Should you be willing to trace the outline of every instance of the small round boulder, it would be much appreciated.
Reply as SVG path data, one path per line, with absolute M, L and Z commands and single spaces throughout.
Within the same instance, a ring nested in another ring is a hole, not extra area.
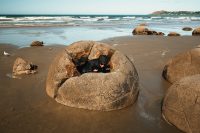
M 30 46 L 33 46 L 31 47 L 36 46 L 44 46 L 44 45 L 43 41 L 33 41 Z
M 200 48 L 197 47 L 197 48 L 191 50 L 187 52 L 181 53 L 177 55 L 173 58 L 169 60 L 167 64 L 165 66 L 162 75 L 164 78 L 165 79 L 171 83 L 175 83 L 174 82 L 179 80 L 184 77 L 193 75 L 198 74 L 200 74 Z
M 38 66 L 28 62 L 28 61 L 25 60 L 19 57 L 15 60 L 13 67 L 13 77 L 17 76 L 18 75 L 29 74 L 33 74 L 37 72 L 36 70 L 38 67 Z
M 192 33 L 193 36 L 200 36 L 200 27 L 199 27 L 195 29 L 194 29 Z
M 181 30 L 186 31 L 191 31 L 194 30 L 190 27 L 185 27 Z
M 174 32 L 171 32 L 167 35 L 170 36 L 182 36 L 178 33 Z
M 102 43 L 91 41 L 81 41 L 72 44 L 68 46 L 62 51 L 58 55 L 52 63 L 49 69 L 46 85 L 46 90 L 48 95 L 53 98 L 59 103 L 72 107 L 87 109 L 92 110 L 102 110 L 106 111 L 120 109 L 128 106 L 132 104 L 136 101 L 139 89 L 138 84 L 139 81 L 137 72 L 133 64 L 129 59 L 129 58 L 120 52 L 114 49 L 110 46 Z M 82 57 L 88 57 L 89 60 L 96 59 L 101 55 L 107 55 L 110 59 L 109 63 L 111 71 L 108 73 L 88 73 L 80 74 L 76 67 L 76 61 Z
M 162 115 L 165 120 L 169 123 L 175 126 L 181 130 L 187 133 L 200 133 L 200 76 L 199 74 L 197 75 L 189 76 L 182 79 L 173 84 L 167 91 L 165 97 L 163 101 L 162 110 Z

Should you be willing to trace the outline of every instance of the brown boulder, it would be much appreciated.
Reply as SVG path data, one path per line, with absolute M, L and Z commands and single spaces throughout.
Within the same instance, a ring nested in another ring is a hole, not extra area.
M 138 93 L 138 75 L 136 70 L 134 66 L 130 60 L 124 55 L 118 51 L 114 50 L 112 47 L 102 43 L 90 41 L 81 41 L 72 44 L 66 47 L 55 59 L 50 66 L 46 84 L 46 90 L 48 95 L 53 98 L 58 102 L 65 105 L 72 107 L 88 109 L 93 110 L 114 110 L 123 108 L 128 106 L 134 103 L 137 97 Z M 111 58 L 109 63 L 111 67 L 111 73 L 85 73 L 81 75 L 77 70 L 75 63 L 77 59 L 81 57 L 86 56 L 90 59 L 95 59 L 102 54 L 106 55 Z
M 199 75 L 195 75 L 187 77 L 186 77 L 175 83 L 167 90 L 165 97 L 163 101 L 162 110 L 162 115 L 165 120 L 169 123 L 175 126 L 181 130 L 187 133 L 200 133 L 200 75 L 198 74 Z
M 147 32 L 150 30 L 144 26 L 138 26 L 133 30 L 132 34 L 133 32 L 133 35 L 147 35 Z
M 165 34 L 162 32 L 157 32 L 157 36 L 158 35 L 164 36 Z
M 167 35 L 170 36 L 182 36 L 178 33 L 174 32 L 171 32 Z
M 37 67 L 38 66 L 31 64 L 33 63 L 28 63 L 30 62 L 26 61 L 23 59 L 19 57 L 15 60 L 13 67 L 13 76 L 21 75 L 26 74 L 32 74 L 38 72 L 36 71 Z
M 169 60 L 167 64 L 165 66 L 163 72 L 163 77 L 168 81 L 172 83 L 178 80 L 179 80 L 184 77 L 197 74 L 200 74 L 200 48 L 197 47 L 197 48 L 191 50 L 187 52 L 182 53 L 177 55 L 173 58 Z
M 194 30 L 190 27 L 185 27 L 181 30 L 186 31 L 191 31 Z
M 199 36 L 200 34 L 200 27 L 199 27 L 195 29 L 194 29 L 192 33 L 193 36 Z
M 43 43 L 44 45 L 43 41 L 33 41 L 30 46 L 44 46 Z

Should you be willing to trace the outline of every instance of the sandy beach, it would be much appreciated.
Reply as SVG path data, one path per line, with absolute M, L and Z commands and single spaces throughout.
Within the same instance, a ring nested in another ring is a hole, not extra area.
M 55 45 L 40 47 L 30 47 L 20 48 L 14 45 L 8 44 L 0 44 L 0 54 L 4 51 L 8 52 L 12 55 L 8 57 L 1 54 L 0 57 L 0 110 L 0 133 L 33 133 L 38 132 L 46 133 L 63 132 L 76 133 L 80 132 L 85 133 L 133 133 L 143 133 L 147 132 L 152 133 L 160 132 L 165 133 L 177 133 L 182 132 L 167 123 L 161 118 L 161 102 L 167 88 L 171 85 L 163 79 L 161 75 L 164 66 L 167 60 L 179 53 L 193 48 L 199 45 L 200 39 L 199 37 L 186 36 L 178 37 L 152 36 L 125 36 L 123 37 L 110 38 L 101 41 L 111 45 L 115 48 L 128 56 L 135 65 L 139 75 L 140 85 L 140 92 L 137 102 L 133 105 L 124 109 L 114 111 L 106 112 L 92 111 L 67 107 L 56 102 L 48 96 L 45 91 L 45 83 L 49 66 L 55 55 L 65 47 L 65 45 Z M 21 57 L 27 60 L 31 61 L 39 66 L 38 73 L 33 75 L 23 76 L 22 79 L 16 79 L 10 78 L 14 61 L 17 57 Z

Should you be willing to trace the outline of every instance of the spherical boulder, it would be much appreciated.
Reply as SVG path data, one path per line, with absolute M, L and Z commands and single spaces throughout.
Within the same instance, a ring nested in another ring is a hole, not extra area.
M 199 27 L 195 29 L 194 29 L 192 33 L 193 36 L 199 36 L 200 34 L 200 27 Z
M 194 30 L 190 27 L 185 27 L 181 29 L 184 31 L 190 31 Z
M 171 32 L 167 35 L 170 36 L 182 36 L 178 33 L 174 32 Z
M 181 130 L 187 133 L 200 133 L 200 76 L 199 74 L 197 75 L 190 76 L 180 79 L 182 80 L 178 81 L 171 86 L 167 91 L 163 101 L 162 110 L 162 115 L 165 120 L 169 123 L 175 126 Z
M 114 49 L 110 46 L 102 43 L 90 41 L 81 41 L 72 44 L 68 46 L 62 51 L 58 55 L 52 63 L 49 69 L 46 85 L 46 90 L 48 95 L 53 98 L 59 103 L 72 107 L 87 109 L 92 110 L 102 110 L 106 111 L 120 109 L 128 106 L 134 103 L 137 98 L 139 86 L 138 88 L 138 75 L 136 70 L 133 64 L 129 59 L 129 58 L 120 52 Z M 109 63 L 111 71 L 108 73 L 86 73 L 82 74 L 77 70 L 76 65 L 77 60 L 83 57 L 88 57 L 89 60 L 98 58 L 101 55 L 107 55 L 110 59 Z
M 182 53 L 181 53 L 177 55 L 173 58 L 168 61 L 164 68 L 162 75 L 164 78 L 165 79 L 171 83 L 175 82 L 175 81 L 179 80 L 184 77 L 193 75 L 198 74 L 200 74 L 200 48 L 197 47 L 189 51 Z
M 37 72 L 36 70 L 38 66 L 28 62 L 28 61 L 25 60 L 19 57 L 15 60 L 13 67 L 13 76 L 21 75 L 26 74 L 33 74 Z
M 33 41 L 30 46 L 33 46 L 31 47 L 36 46 L 44 46 L 44 45 L 43 41 Z

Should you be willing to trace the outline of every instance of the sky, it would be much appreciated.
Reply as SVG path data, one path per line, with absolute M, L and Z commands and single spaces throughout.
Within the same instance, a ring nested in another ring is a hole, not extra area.
M 141 14 L 148 14 L 158 10 L 177 11 L 200 11 L 200 0 L 0 0 L 0 14 L 134 14 L 132 15 Z

